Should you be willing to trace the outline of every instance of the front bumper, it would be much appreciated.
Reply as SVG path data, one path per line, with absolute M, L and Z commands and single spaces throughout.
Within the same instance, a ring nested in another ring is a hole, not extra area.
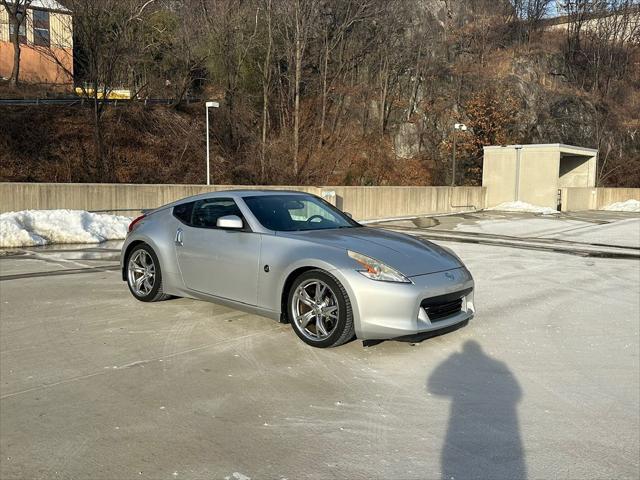
M 357 338 L 365 340 L 386 339 L 429 332 L 446 328 L 471 319 L 475 312 L 473 289 L 474 283 L 470 273 L 464 266 L 456 269 L 425 275 L 414 276 L 409 279 L 414 283 L 396 283 L 375 281 L 367 278 L 354 270 L 350 271 L 340 270 L 337 275 L 347 290 L 351 301 Z M 463 291 L 471 289 L 463 298 L 459 312 L 435 320 L 431 319 L 421 304 L 426 299 Z

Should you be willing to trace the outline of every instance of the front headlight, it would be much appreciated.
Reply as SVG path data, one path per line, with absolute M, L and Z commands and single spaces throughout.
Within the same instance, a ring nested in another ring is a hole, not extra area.
M 350 257 L 365 268 L 362 270 L 358 270 L 358 272 L 367 277 L 374 280 L 391 282 L 410 283 L 412 282 L 401 273 L 377 260 L 353 251 L 348 250 L 347 252 Z

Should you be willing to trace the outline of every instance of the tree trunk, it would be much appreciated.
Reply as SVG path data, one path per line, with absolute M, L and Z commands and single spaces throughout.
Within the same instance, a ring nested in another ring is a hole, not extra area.
M 104 157 L 104 145 L 102 131 L 102 124 L 97 90 L 97 84 L 94 88 L 94 106 L 93 110 L 94 130 L 94 137 L 95 159 L 96 166 L 99 177 L 104 181 L 108 181 L 108 174 Z
M 265 166 L 266 162 L 265 157 L 268 120 L 268 110 L 269 90 L 271 75 L 270 63 L 271 59 L 272 38 L 271 23 L 271 9 L 272 1 L 270 0 L 266 0 L 266 7 L 268 37 L 267 50 L 265 56 L 263 67 L 263 99 L 261 151 L 260 165 L 261 173 L 261 181 L 264 181 L 265 177 Z
M 388 95 L 389 80 L 388 61 L 388 57 L 385 53 L 385 55 L 382 68 L 380 74 L 380 94 L 379 117 L 379 132 L 381 136 L 384 136 L 385 129 L 386 113 L 386 107 Z
M 14 87 L 18 86 L 19 82 L 20 64 L 20 58 L 21 50 L 20 46 L 19 37 L 19 25 L 15 30 L 11 40 L 13 44 L 14 54 L 13 58 L 14 58 L 12 71 L 10 79 L 10 85 Z
M 103 131 L 103 123 L 102 118 L 104 105 L 103 101 L 99 97 L 99 85 L 94 82 L 94 100 L 93 104 L 94 138 L 95 158 L 99 177 L 102 181 L 107 183 L 115 181 L 115 170 L 111 160 L 106 152 Z M 107 87 L 102 87 L 102 99 L 106 99 L 108 95 Z
M 293 149 L 293 170 L 297 180 L 299 157 L 299 139 L 300 117 L 300 87 L 301 77 L 303 41 L 302 40 L 303 28 L 299 0 L 296 4 L 296 19 L 295 42 L 295 71 L 294 94 L 294 121 L 293 140 L 294 144 Z
M 417 97 L 420 83 L 421 73 L 420 65 L 422 44 L 420 44 L 418 48 L 416 63 L 415 71 L 415 75 L 414 88 L 412 89 L 408 112 L 407 113 L 407 121 L 409 121 L 415 109 L 417 101 Z
M 321 118 L 319 130 L 318 149 L 322 147 L 323 143 L 324 129 L 326 119 L 327 101 L 328 92 L 327 83 L 328 57 L 329 59 L 329 44 L 328 35 L 325 30 L 325 38 L 324 59 L 322 67 L 322 99 Z

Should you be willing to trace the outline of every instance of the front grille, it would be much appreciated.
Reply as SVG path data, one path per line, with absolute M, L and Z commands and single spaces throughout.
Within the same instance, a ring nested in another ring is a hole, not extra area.
M 442 320 L 460 312 L 462 308 L 462 304 L 463 298 L 471 292 L 471 289 L 465 290 L 423 300 L 420 305 L 425 311 L 432 322 Z
M 440 320 L 455 314 L 461 311 L 462 303 L 462 299 L 458 299 L 458 300 L 444 304 L 438 305 L 429 306 L 425 308 L 425 310 L 431 321 L 435 321 Z

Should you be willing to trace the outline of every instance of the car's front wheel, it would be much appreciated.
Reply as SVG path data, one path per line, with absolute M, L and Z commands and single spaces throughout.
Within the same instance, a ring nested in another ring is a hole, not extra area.
M 154 251 L 147 244 L 140 244 L 132 249 L 127 258 L 127 281 L 130 291 L 136 299 L 146 302 L 160 301 L 170 297 L 164 293 L 162 287 L 162 275 L 158 259 Z
M 310 270 L 300 275 L 293 283 L 288 296 L 288 311 L 290 322 L 296 334 L 306 343 L 312 346 L 321 348 L 339 346 L 354 337 L 354 327 L 352 309 L 347 292 L 337 279 L 323 270 Z

